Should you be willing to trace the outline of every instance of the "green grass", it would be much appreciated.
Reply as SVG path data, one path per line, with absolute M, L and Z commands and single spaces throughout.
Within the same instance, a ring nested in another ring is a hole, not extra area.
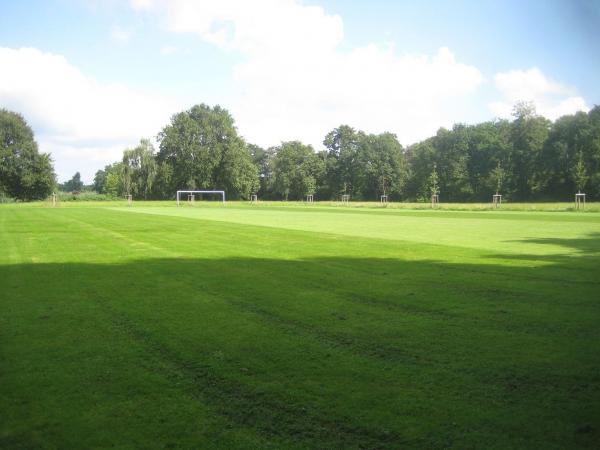
M 577 212 L 578 214 L 600 212 L 600 202 L 594 202 L 588 201 L 584 210 L 576 211 L 574 202 L 513 203 L 505 201 L 499 208 L 495 208 L 492 203 L 440 203 L 435 210 L 450 211 L 478 211 L 499 212 L 516 211 L 539 212 Z M 392 202 L 385 204 L 377 202 L 354 202 L 344 203 L 337 201 L 316 201 L 310 204 L 300 201 L 265 201 L 261 200 L 252 207 L 256 208 L 263 207 L 327 208 L 343 209 L 390 210 L 431 210 L 431 203 Z M 107 196 L 88 192 L 89 195 L 77 199 L 69 198 L 64 201 L 59 200 L 59 207 L 69 207 L 128 206 L 126 199 L 117 199 L 109 200 Z M 175 200 L 159 201 L 150 201 L 134 200 L 134 207 L 145 206 L 163 206 L 176 207 Z M 32 202 L 19 205 L 23 207 L 50 207 L 50 200 L 43 202 Z M 227 205 L 247 206 L 250 202 L 244 201 L 228 201 Z M 203 206 L 220 207 L 221 203 L 217 201 L 203 202 Z M 181 203 L 187 206 L 185 200 Z
M 136 202 L 134 207 L 123 207 L 124 201 L 51 208 L 37 204 L 0 206 L 0 448 L 158 448 L 246 449 L 251 448 L 382 448 L 531 449 L 597 448 L 600 434 L 600 213 L 505 211 L 424 211 L 392 208 L 264 203 L 168 207 L 171 203 Z
M 576 211 L 576 206 L 574 202 L 540 202 L 516 203 L 505 201 L 497 209 L 491 202 L 481 203 L 449 203 L 443 202 L 438 204 L 435 208 L 440 210 L 461 211 L 493 211 L 497 210 L 506 211 Z M 345 204 L 341 202 L 331 201 L 320 201 L 314 203 L 314 206 L 329 206 L 359 208 L 405 209 L 427 210 L 431 210 L 431 204 L 427 202 L 390 202 L 386 204 L 382 204 L 378 202 L 350 202 Z M 600 202 L 594 202 L 588 201 L 584 208 L 586 212 L 600 212 Z M 268 204 L 276 204 L 281 202 L 260 202 Z

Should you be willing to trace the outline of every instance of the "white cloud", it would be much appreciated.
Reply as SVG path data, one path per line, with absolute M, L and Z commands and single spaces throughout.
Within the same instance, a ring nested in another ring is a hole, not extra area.
M 514 70 L 496 74 L 494 78 L 495 85 L 503 97 L 502 101 L 494 102 L 489 105 L 491 111 L 498 117 L 506 118 L 510 117 L 513 105 L 520 101 L 530 101 L 535 104 L 538 113 L 552 120 L 566 114 L 572 114 L 578 111 L 586 111 L 590 109 L 583 98 L 577 95 L 577 91 L 573 88 L 557 82 L 546 77 L 537 67 L 526 70 Z
M 153 0 L 131 0 L 131 4 L 134 9 L 139 10 L 148 9 L 152 7 L 154 3 Z
M 163 46 L 162 48 L 161 46 L 160 53 L 163 55 L 171 55 L 177 53 L 178 53 L 179 49 L 177 47 L 173 46 Z
M 239 53 L 243 61 L 233 68 L 237 95 L 230 106 L 241 132 L 248 140 L 264 145 L 277 144 L 280 140 L 301 139 L 319 147 L 325 134 L 340 123 L 346 123 L 369 132 L 393 131 L 405 144 L 433 134 L 439 126 L 446 126 L 466 118 L 470 96 L 483 83 L 483 76 L 477 68 L 457 61 L 449 49 L 443 48 L 433 55 L 398 54 L 393 44 L 370 44 L 347 51 L 340 50 L 344 34 L 342 17 L 327 14 L 322 7 L 305 5 L 295 0 L 211 0 L 200 2 L 190 0 L 158 1 L 151 2 L 134 2 L 134 7 L 158 15 L 166 29 L 178 33 L 194 33 L 201 39 L 226 51 Z
M 184 47 L 180 47 L 168 45 L 165 45 L 160 48 L 160 54 L 164 56 L 177 55 L 191 55 L 192 51 L 188 48 Z
M 87 181 L 91 180 L 93 173 L 104 165 L 120 158 L 122 150 L 127 146 L 135 145 L 140 138 L 154 136 L 168 121 L 171 114 L 183 108 L 171 100 L 134 91 L 124 86 L 115 84 L 101 84 L 83 74 L 62 56 L 30 48 L 14 49 L 0 47 L 0 106 L 22 113 L 33 128 L 41 151 L 52 153 L 60 179 L 64 179 L 79 169 Z
M 126 30 L 117 26 L 116 26 L 111 29 L 110 36 L 111 40 L 112 40 L 119 43 L 127 43 L 130 39 L 133 33 L 132 31 L 128 30 Z

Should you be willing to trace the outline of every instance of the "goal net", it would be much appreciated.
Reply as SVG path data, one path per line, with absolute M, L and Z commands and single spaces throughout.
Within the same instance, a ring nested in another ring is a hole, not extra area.
M 225 203 L 225 192 L 221 190 L 177 190 L 177 205 L 180 205 L 181 200 L 188 201 L 195 201 L 196 195 L 209 194 L 215 194 L 221 196 L 222 202 Z

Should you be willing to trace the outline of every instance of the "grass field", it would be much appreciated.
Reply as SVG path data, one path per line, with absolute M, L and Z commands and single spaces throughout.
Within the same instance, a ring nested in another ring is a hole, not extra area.
M 271 449 L 295 448 L 548 449 L 597 448 L 600 441 L 600 212 L 440 211 L 322 205 L 239 204 L 173 207 L 147 201 L 128 208 L 117 202 L 54 208 L 11 204 L 0 206 L 0 447 L 14 449 L 124 448 Z

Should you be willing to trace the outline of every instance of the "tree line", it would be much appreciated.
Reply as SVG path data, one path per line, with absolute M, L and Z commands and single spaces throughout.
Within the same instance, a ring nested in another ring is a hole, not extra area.
M 137 199 L 172 199 L 178 189 L 225 190 L 229 198 L 248 199 L 253 193 L 264 199 L 299 200 L 311 195 L 320 200 L 338 199 L 345 194 L 353 200 L 379 200 L 381 195 L 387 195 L 390 201 L 428 201 L 433 193 L 439 194 L 440 201 L 451 202 L 490 201 L 492 194 L 499 193 L 511 201 L 571 200 L 575 191 L 585 191 L 591 199 L 600 197 L 600 107 L 559 118 L 553 122 L 536 114 L 534 105 L 521 102 L 514 107 L 512 120 L 496 120 L 473 125 L 456 124 L 451 130 L 441 128 L 436 135 L 404 148 L 393 133 L 369 134 L 342 124 L 324 136 L 323 149 L 319 151 L 299 141 L 289 141 L 266 149 L 246 142 L 237 132 L 233 118 L 227 110 L 202 104 L 176 114 L 157 136 L 158 149 L 145 138 L 136 147 L 124 150 L 122 159 L 96 172 L 92 189 L 111 197 L 130 195 Z M 54 189 L 54 174 L 49 156 L 39 153 L 30 129 L 20 115 L 3 110 L 0 116 L 1 159 L 0 174 L 0 191 L 17 198 L 42 198 Z M 61 187 L 66 190 L 83 187 L 78 173 Z M 20 152 L 33 156 L 29 165 L 16 165 Z M 37 189 L 31 187 L 31 179 L 40 178 Z M 9 138 L 18 128 L 20 139 Z

